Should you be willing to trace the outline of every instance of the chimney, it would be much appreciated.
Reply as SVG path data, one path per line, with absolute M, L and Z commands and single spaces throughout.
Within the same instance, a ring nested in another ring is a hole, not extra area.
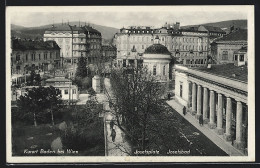
M 176 24 L 176 28 L 177 30 L 180 29 L 180 22 L 176 22 L 175 26 Z

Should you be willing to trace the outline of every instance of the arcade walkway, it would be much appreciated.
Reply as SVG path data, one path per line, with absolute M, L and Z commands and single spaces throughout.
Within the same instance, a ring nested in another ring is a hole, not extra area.
M 188 121 L 199 130 L 213 142 L 220 148 L 228 154 L 228 155 L 233 156 L 244 156 L 244 154 L 233 146 L 232 147 L 231 142 L 225 141 L 223 135 L 219 135 L 213 130 L 209 128 L 208 124 L 204 124 L 204 126 L 200 126 L 198 120 L 193 116 L 189 113 L 187 113 L 184 117 L 182 111 L 183 106 L 177 102 L 176 103 L 175 99 L 171 99 L 173 100 L 167 101 L 167 104 L 171 106 L 173 108 L 179 113 Z

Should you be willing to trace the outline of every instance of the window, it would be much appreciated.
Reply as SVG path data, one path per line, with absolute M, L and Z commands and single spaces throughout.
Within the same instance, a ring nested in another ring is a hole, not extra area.
M 35 61 L 35 54 L 31 54 L 31 60 L 34 61 Z
M 165 75 L 165 72 L 166 68 L 167 67 L 163 66 L 163 75 Z
M 41 60 L 41 55 L 39 53 L 39 60 Z
M 26 54 L 26 61 L 28 61 L 28 54 Z
M 222 54 L 222 60 L 228 60 L 228 51 L 223 51 Z
M 184 96 L 183 95 L 183 82 L 180 82 L 180 97 Z
M 76 89 L 71 90 L 73 91 L 73 94 L 76 94 Z
M 44 60 L 47 60 L 47 53 L 44 53 Z
M 235 55 L 234 58 L 235 61 L 237 61 L 237 56 L 239 55 Z
M 20 72 L 20 66 L 16 66 L 16 70 L 19 75 Z
M 154 65 L 153 68 L 153 75 L 156 75 L 156 65 Z
M 50 53 L 50 59 L 52 59 L 52 53 Z
M 186 61 L 186 64 L 190 64 L 190 60 L 188 58 Z
M 66 94 L 68 94 L 68 89 L 65 89 L 64 92 Z
M 240 61 L 244 61 L 244 55 L 240 55 Z
M 16 55 L 16 61 L 20 61 L 20 55 Z

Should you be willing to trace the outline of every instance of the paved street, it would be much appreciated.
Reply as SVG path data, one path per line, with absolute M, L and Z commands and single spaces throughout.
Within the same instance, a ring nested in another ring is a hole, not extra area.
M 204 126 L 200 126 L 198 120 L 194 119 L 196 118 L 189 113 L 187 113 L 184 117 L 182 113 L 182 108 L 183 106 L 181 105 L 173 99 L 169 101 L 166 102 L 179 113 L 188 121 L 199 130 L 213 142 L 220 148 L 228 154 L 228 155 L 233 156 L 243 156 L 244 154 L 231 145 L 231 142 L 228 142 L 224 140 L 223 135 L 219 135 L 212 130 L 206 125 L 208 124 L 204 124 Z
M 79 94 L 79 102 L 78 100 L 77 105 L 81 105 L 86 104 L 86 102 L 89 98 L 89 94 Z

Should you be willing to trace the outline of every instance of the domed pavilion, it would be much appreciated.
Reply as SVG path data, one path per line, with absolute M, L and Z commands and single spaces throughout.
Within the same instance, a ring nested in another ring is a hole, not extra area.
M 165 46 L 161 44 L 159 44 L 159 38 L 156 37 L 155 42 L 155 43 L 147 48 L 146 49 L 143 56 L 143 65 L 146 66 L 153 76 L 154 75 L 160 81 L 167 81 L 169 80 L 170 72 L 170 63 L 172 59 L 171 54 Z

